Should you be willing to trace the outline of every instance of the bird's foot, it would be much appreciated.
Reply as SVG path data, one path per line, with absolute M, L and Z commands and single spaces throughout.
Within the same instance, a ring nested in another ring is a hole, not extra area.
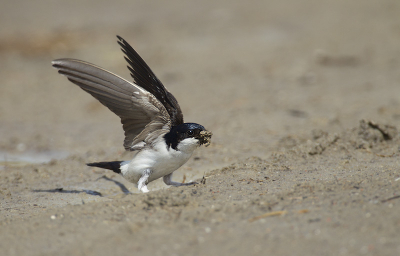
M 140 187 L 138 187 L 141 192 L 144 193 L 148 193 L 149 191 L 146 185 L 143 185 L 143 186 L 139 188 Z
M 184 183 L 176 182 L 172 181 L 172 173 L 169 174 L 163 177 L 163 180 L 166 185 L 177 186 L 175 187 L 180 186 L 188 186 L 198 184 L 197 182 L 192 182 Z

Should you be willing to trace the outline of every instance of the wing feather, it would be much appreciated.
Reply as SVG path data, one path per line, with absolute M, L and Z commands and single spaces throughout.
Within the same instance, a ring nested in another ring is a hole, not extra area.
M 106 70 L 92 64 L 83 61 L 71 59 L 59 59 L 52 62 L 53 66 L 58 69 L 59 73 L 65 76 L 72 82 L 80 87 L 87 92 L 120 117 L 125 133 L 124 147 L 128 150 L 135 150 L 140 149 L 147 144 L 151 143 L 156 136 L 167 133 L 171 127 L 171 119 L 169 114 L 162 103 L 154 96 L 149 92 L 140 86 L 130 82 Z
M 121 47 L 121 49 L 125 55 L 125 59 L 129 64 L 128 68 L 135 83 L 152 94 L 163 104 L 165 108 L 168 112 L 171 118 L 172 125 L 178 125 L 183 123 L 183 115 L 179 105 L 176 99 L 164 86 L 161 82 L 156 76 L 150 68 L 140 56 L 124 39 L 117 35 L 118 43 Z

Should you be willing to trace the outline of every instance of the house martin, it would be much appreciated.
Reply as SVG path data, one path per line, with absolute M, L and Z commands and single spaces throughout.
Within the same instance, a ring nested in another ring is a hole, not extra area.
M 57 59 L 52 62 L 53 66 L 70 81 L 86 91 L 121 118 L 121 122 L 125 133 L 124 146 L 126 150 L 135 152 L 133 159 L 129 161 L 118 161 L 89 163 L 86 165 L 108 169 L 120 174 L 129 181 L 135 184 L 139 190 L 144 193 L 148 192 L 147 183 L 162 177 L 166 185 L 178 186 L 195 184 L 195 182 L 181 183 L 172 181 L 172 173 L 188 161 L 195 149 L 201 145 L 209 146 L 212 134 L 201 125 L 196 123 L 184 123 L 182 111 L 176 99 L 165 87 L 135 50 L 122 38 L 117 36 L 119 45 L 125 56 L 133 81 L 128 81 L 117 75 L 90 63 L 74 59 Z

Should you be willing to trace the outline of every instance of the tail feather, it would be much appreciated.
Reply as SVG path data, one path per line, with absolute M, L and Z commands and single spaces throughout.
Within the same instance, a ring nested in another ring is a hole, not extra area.
M 121 169 L 120 169 L 122 161 L 114 161 L 110 162 L 103 162 L 87 163 L 87 166 L 97 167 L 111 170 L 115 172 L 116 173 L 121 173 Z

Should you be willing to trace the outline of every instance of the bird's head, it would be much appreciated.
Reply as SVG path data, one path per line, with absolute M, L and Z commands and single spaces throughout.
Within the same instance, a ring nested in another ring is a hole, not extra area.
M 210 143 L 210 138 L 211 140 L 212 133 L 208 131 L 201 125 L 194 123 L 185 123 L 178 125 L 171 128 L 170 132 L 165 135 L 165 139 L 168 146 L 176 150 L 181 150 L 185 151 L 185 149 L 194 150 L 197 146 L 204 145 L 208 146 Z

